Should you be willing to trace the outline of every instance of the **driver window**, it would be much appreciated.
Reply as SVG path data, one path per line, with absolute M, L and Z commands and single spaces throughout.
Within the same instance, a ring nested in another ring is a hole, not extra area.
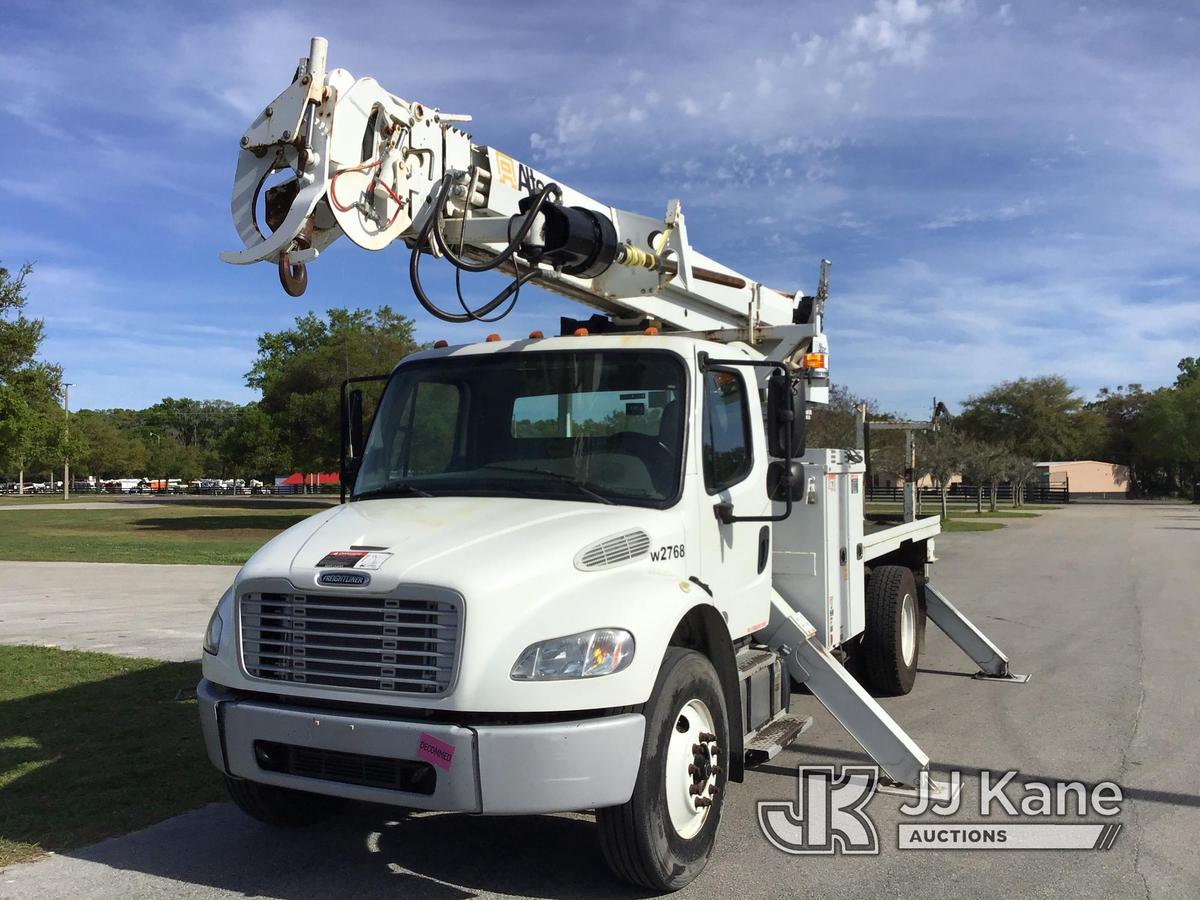
M 750 421 L 744 382 L 740 375 L 730 370 L 712 369 L 705 374 L 703 419 L 702 454 L 706 487 L 710 494 L 719 492 L 741 481 L 749 474 L 752 464 L 750 445 Z

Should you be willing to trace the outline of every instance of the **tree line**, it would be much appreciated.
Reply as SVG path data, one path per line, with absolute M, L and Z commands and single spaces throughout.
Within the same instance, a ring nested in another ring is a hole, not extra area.
M 343 378 L 389 371 L 396 361 L 417 349 L 412 321 L 385 306 L 374 310 L 332 310 L 324 317 L 311 313 L 298 317 L 292 327 L 259 336 L 257 355 L 244 380 L 261 394 L 261 400 L 241 405 L 227 401 L 168 397 L 145 409 L 87 409 L 64 413 L 62 368 L 39 357 L 44 335 L 43 322 L 26 316 L 26 280 L 33 268 L 27 264 L 14 272 L 0 266 L 0 480 L 33 481 L 61 478 L 64 459 L 70 459 L 73 476 L 105 480 L 123 477 L 178 478 L 187 481 L 203 476 L 264 478 L 295 471 L 335 471 L 340 454 L 339 389 Z
M 61 473 L 62 460 L 69 457 L 74 472 L 103 479 L 141 475 L 189 480 L 201 476 L 267 478 L 290 471 L 335 471 L 340 452 L 339 387 L 344 378 L 387 372 L 400 359 L 418 349 L 413 321 L 385 306 L 374 309 L 336 309 L 299 316 L 291 327 L 261 335 L 245 384 L 261 393 L 261 400 L 242 405 L 226 401 L 167 398 L 145 409 L 82 410 L 65 417 L 62 406 L 62 368 L 39 358 L 44 323 L 25 315 L 25 281 L 32 268 L 27 264 L 15 272 L 0 267 L 0 478 Z M 1188 495 L 1200 475 L 1200 358 L 1181 359 L 1176 383 L 1150 391 L 1135 383 L 1104 389 L 1088 401 L 1064 377 L 1052 375 L 1011 380 L 963 400 L 960 414 L 918 437 L 918 471 L 946 489 L 953 474 L 977 485 L 1025 484 L 1035 476 L 1034 462 L 1089 458 L 1129 466 L 1132 493 L 1138 496 Z M 853 447 L 855 408 L 865 401 L 842 386 L 834 386 L 830 406 L 814 409 L 808 435 L 809 446 Z M 898 474 L 904 471 L 903 434 L 895 431 L 872 434 L 871 464 L 876 473 Z M 897 418 L 868 403 L 873 419 Z M 371 415 L 374 397 L 368 394 L 366 413 Z
M 938 429 L 918 432 L 915 477 L 929 476 L 944 496 L 954 475 L 988 490 L 989 504 L 994 511 L 998 484 L 1013 485 L 1013 502 L 1019 505 L 1023 488 L 1038 477 L 1037 462 L 1090 459 L 1127 466 L 1132 497 L 1192 497 L 1200 475 L 1200 358 L 1188 357 L 1179 361 L 1175 383 L 1149 392 L 1137 384 L 1101 388 L 1095 399 L 1088 401 L 1062 376 L 1052 375 L 1009 380 L 962 401 L 960 414 L 940 420 Z M 808 440 L 811 446 L 852 446 L 857 408 L 865 402 L 874 420 L 897 419 L 894 415 L 836 385 L 828 407 L 814 412 Z M 877 473 L 899 477 L 906 468 L 901 431 L 872 433 L 870 466 Z

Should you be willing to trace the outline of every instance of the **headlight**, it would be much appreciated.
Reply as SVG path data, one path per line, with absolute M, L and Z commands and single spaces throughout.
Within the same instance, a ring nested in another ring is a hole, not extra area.
M 225 604 L 225 597 L 223 597 L 214 610 L 207 627 L 203 643 L 203 651 L 213 655 L 218 655 L 223 628 L 223 619 L 221 615 L 222 608 Z
M 624 669 L 632 662 L 635 646 L 633 636 L 625 630 L 605 628 L 548 640 L 531 645 L 521 653 L 511 670 L 510 677 L 515 680 L 553 680 L 591 677 L 616 673 Z
M 220 614 L 219 606 L 213 613 L 208 624 L 205 635 L 203 646 L 204 651 L 210 654 L 216 655 L 219 650 L 220 641 L 223 629 L 223 621 Z

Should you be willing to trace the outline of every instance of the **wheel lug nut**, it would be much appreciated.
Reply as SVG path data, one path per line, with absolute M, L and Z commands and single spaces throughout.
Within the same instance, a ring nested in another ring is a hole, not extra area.
M 694 784 L 689 787 L 689 793 L 693 795 L 697 795 L 701 794 L 703 790 L 703 786 Z
M 716 740 L 716 735 L 711 733 L 701 733 L 699 736 L 699 740 L 702 742 L 712 742 Z
M 704 808 L 712 806 L 712 800 L 704 797 L 699 797 L 695 800 L 695 804 L 697 808 Z
M 699 771 L 699 767 L 693 764 L 689 764 L 688 769 L 688 774 L 693 776 L 698 775 Z

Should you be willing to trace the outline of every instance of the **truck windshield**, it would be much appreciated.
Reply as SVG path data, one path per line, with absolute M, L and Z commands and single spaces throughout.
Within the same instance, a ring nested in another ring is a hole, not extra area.
M 352 497 L 356 500 L 393 496 L 528 496 L 661 507 L 673 504 L 679 492 L 683 452 L 686 371 L 679 357 L 667 351 L 608 350 L 571 352 L 528 352 L 446 357 L 404 365 L 395 372 L 383 396 L 365 450 Z

